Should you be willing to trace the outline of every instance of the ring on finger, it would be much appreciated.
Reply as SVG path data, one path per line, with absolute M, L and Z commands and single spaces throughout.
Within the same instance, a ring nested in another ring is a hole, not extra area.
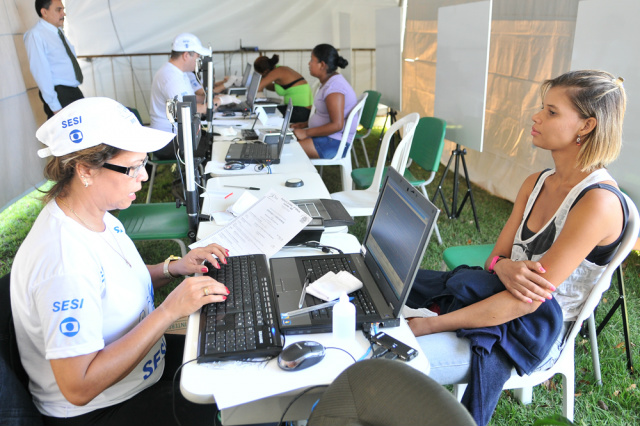
M 209 295 L 209 292 L 208 287 L 204 287 L 203 292 L 204 290 L 204 295 L 205 297 Z

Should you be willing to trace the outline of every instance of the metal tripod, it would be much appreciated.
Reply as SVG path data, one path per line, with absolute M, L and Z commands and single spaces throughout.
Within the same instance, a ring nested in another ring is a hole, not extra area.
M 468 198 L 470 200 L 477 230 L 480 231 L 479 224 L 467 168 L 465 157 L 466 153 L 466 149 L 461 148 L 460 144 L 456 144 L 456 148 L 452 152 L 439 183 L 434 198 L 434 202 L 440 194 L 446 214 L 449 219 L 457 219 Z M 454 159 L 455 159 L 453 196 L 451 210 L 448 207 L 443 193 L 442 186 L 443 183 Z M 459 183 L 459 176 L 460 160 L 462 163 L 467 189 L 466 193 L 458 209 L 457 207 L 457 203 Z

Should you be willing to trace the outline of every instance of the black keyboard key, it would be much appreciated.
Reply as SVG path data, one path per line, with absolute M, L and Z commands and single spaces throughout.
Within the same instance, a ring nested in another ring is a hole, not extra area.
M 281 337 L 277 328 L 274 291 L 270 283 L 266 259 L 263 255 L 227 257 L 227 265 L 221 264 L 221 269 L 209 268 L 211 277 L 226 285 L 230 292 L 225 302 L 206 305 L 201 308 L 200 338 L 198 362 L 203 362 L 227 359 L 240 359 L 276 356 L 282 349 Z

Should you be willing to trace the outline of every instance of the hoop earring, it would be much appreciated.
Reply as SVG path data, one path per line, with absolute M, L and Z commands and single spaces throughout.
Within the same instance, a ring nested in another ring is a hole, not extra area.
M 581 139 L 580 135 L 577 136 L 576 145 L 580 146 L 581 144 Z

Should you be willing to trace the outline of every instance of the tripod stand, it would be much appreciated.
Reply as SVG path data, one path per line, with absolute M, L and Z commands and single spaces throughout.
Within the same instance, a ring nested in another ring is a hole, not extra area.
M 434 196 L 434 202 L 440 194 L 446 214 L 449 219 L 457 219 L 468 198 L 470 200 L 477 230 L 480 231 L 475 204 L 471 188 L 465 157 L 466 153 L 466 149 L 461 148 L 460 144 L 456 144 L 456 148 L 452 152 L 437 188 L 436 192 Z M 442 186 L 444 180 L 450 168 L 451 164 L 455 158 L 453 196 L 451 210 L 448 207 L 443 193 Z M 466 193 L 458 209 L 457 205 L 459 182 L 459 172 L 460 160 L 462 163 L 467 189 Z
M 377 148 L 376 155 L 377 156 L 380 149 L 387 125 L 387 121 L 390 119 L 390 127 L 397 121 L 397 112 L 392 108 L 388 108 L 387 114 L 385 118 L 385 121 L 382 128 L 383 130 L 380 135 Z M 389 151 L 387 155 L 387 159 L 392 157 L 395 150 L 397 139 L 396 141 L 397 134 L 393 134 L 390 143 L 390 147 Z

